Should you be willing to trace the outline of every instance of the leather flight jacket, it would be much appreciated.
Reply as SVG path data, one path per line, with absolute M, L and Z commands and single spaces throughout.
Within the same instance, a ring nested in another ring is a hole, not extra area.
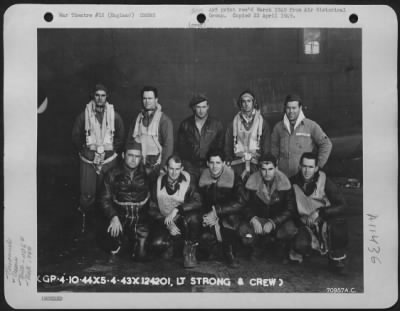
M 149 223 L 148 209 L 149 193 L 149 183 L 148 178 L 142 165 L 141 165 L 134 170 L 131 170 L 123 164 L 112 169 L 106 174 L 100 199 L 101 207 L 110 221 L 115 216 L 119 216 L 123 222 L 129 222 L 139 224 Z

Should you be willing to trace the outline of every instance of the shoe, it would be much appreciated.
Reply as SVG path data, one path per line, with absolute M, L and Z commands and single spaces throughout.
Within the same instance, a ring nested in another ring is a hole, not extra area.
M 170 260 L 173 256 L 174 251 L 173 246 L 174 245 L 169 245 L 166 250 L 162 253 L 161 257 L 165 260 Z
M 196 248 L 198 244 L 199 243 L 194 243 L 191 241 L 185 241 L 184 246 L 183 252 L 184 262 L 184 268 L 193 268 L 197 266 L 198 264 L 196 257 Z
M 290 247 L 288 243 L 281 241 L 283 242 L 275 243 L 274 246 L 276 247 L 275 251 L 277 256 L 278 261 L 283 262 L 281 263 L 285 265 L 288 264 L 290 261 L 290 257 L 289 259 L 290 253 Z
M 239 262 L 235 256 L 233 252 L 233 248 L 232 244 L 224 244 L 223 242 L 223 253 L 228 267 L 233 268 L 239 268 L 240 265 Z
M 334 259 L 329 258 L 328 264 L 331 271 L 337 274 L 343 274 L 343 273 L 345 266 L 345 258 L 336 260 Z
M 244 255 L 246 260 L 250 261 L 254 261 L 256 257 L 255 256 L 255 250 L 253 246 L 252 245 L 250 246 L 245 247 L 245 251 Z
M 111 254 L 114 255 L 118 254 L 121 248 L 121 246 L 119 246 L 115 249 L 110 251 Z
M 290 249 L 289 254 L 289 255 L 288 259 L 293 262 L 298 262 L 300 265 L 303 261 L 303 256 L 299 253 L 298 253 L 292 249 Z
M 144 262 L 148 260 L 146 251 L 145 246 L 146 239 L 142 238 L 140 238 L 135 241 L 135 243 L 134 250 L 132 254 L 132 259 L 136 260 L 137 261 Z

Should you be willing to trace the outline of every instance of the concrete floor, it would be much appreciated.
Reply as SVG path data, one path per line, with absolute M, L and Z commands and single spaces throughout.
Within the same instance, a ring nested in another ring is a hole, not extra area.
M 236 269 L 228 268 L 221 260 L 200 261 L 199 266 L 194 269 L 185 270 L 182 266 L 182 258 L 174 258 L 168 261 L 156 258 L 146 263 L 134 262 L 128 258 L 113 257 L 99 249 L 94 241 L 89 238 L 78 243 L 73 243 L 73 237 L 79 226 L 79 219 L 76 213 L 76 189 L 72 189 L 68 183 L 55 183 L 53 191 L 40 194 L 38 208 L 38 272 L 39 276 L 38 291 L 45 292 L 69 291 L 74 292 L 326 292 L 328 288 L 345 288 L 357 292 L 363 292 L 363 243 L 362 202 L 363 194 L 362 189 L 343 189 L 348 204 L 349 242 L 348 260 L 344 273 L 340 275 L 328 271 L 327 258 L 319 256 L 308 257 L 302 264 L 293 264 L 283 265 L 276 257 L 272 251 L 258 251 L 254 259 L 250 261 L 239 252 L 240 268 Z M 62 283 L 58 281 L 46 282 L 46 275 L 64 276 L 68 281 Z M 81 280 L 74 285 L 67 277 L 77 276 Z M 83 282 L 84 276 L 92 277 L 92 281 Z M 160 285 L 164 282 L 170 281 L 167 285 Z

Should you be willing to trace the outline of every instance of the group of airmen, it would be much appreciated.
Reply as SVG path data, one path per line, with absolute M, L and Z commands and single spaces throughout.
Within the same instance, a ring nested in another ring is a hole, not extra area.
M 300 96 L 290 95 L 285 98 L 283 120 L 276 124 L 271 134 L 269 124 L 261 113 L 254 93 L 248 89 L 240 94 L 237 103 L 239 110 L 226 130 L 220 121 L 209 115 L 209 101 L 203 94 L 194 95 L 189 105 L 194 114 L 181 122 L 175 142 L 172 120 L 162 111 L 156 87 L 145 87 L 141 90 L 142 110 L 133 121 L 126 139 L 122 118 L 108 101 L 109 92 L 103 84 L 97 84 L 91 99 L 74 123 L 72 139 L 80 158 L 80 197 L 79 210 L 90 220 L 102 215 L 106 221 L 101 230 L 103 247 L 114 256 L 127 254 L 135 260 L 144 261 L 156 255 L 166 259 L 182 255 L 184 268 L 196 268 L 199 259 L 209 259 L 221 253 L 228 267 L 239 267 L 237 253 L 240 248 L 251 259 L 256 248 L 266 249 L 272 244 L 274 253 L 284 264 L 293 261 L 301 263 L 305 257 L 318 253 L 327 257 L 330 269 L 341 272 L 344 267 L 348 239 L 347 224 L 344 218 L 345 202 L 340 190 L 321 169 L 328 160 L 333 144 L 317 123 L 305 117 Z

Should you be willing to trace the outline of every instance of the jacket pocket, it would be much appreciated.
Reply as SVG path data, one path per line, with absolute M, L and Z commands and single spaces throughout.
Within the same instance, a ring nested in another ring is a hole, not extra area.
M 299 154 L 301 154 L 305 152 L 310 152 L 313 150 L 313 146 L 311 136 L 301 135 L 297 135 L 300 133 L 296 133 L 295 140 L 296 140 L 294 145 L 296 149 L 295 152 Z

